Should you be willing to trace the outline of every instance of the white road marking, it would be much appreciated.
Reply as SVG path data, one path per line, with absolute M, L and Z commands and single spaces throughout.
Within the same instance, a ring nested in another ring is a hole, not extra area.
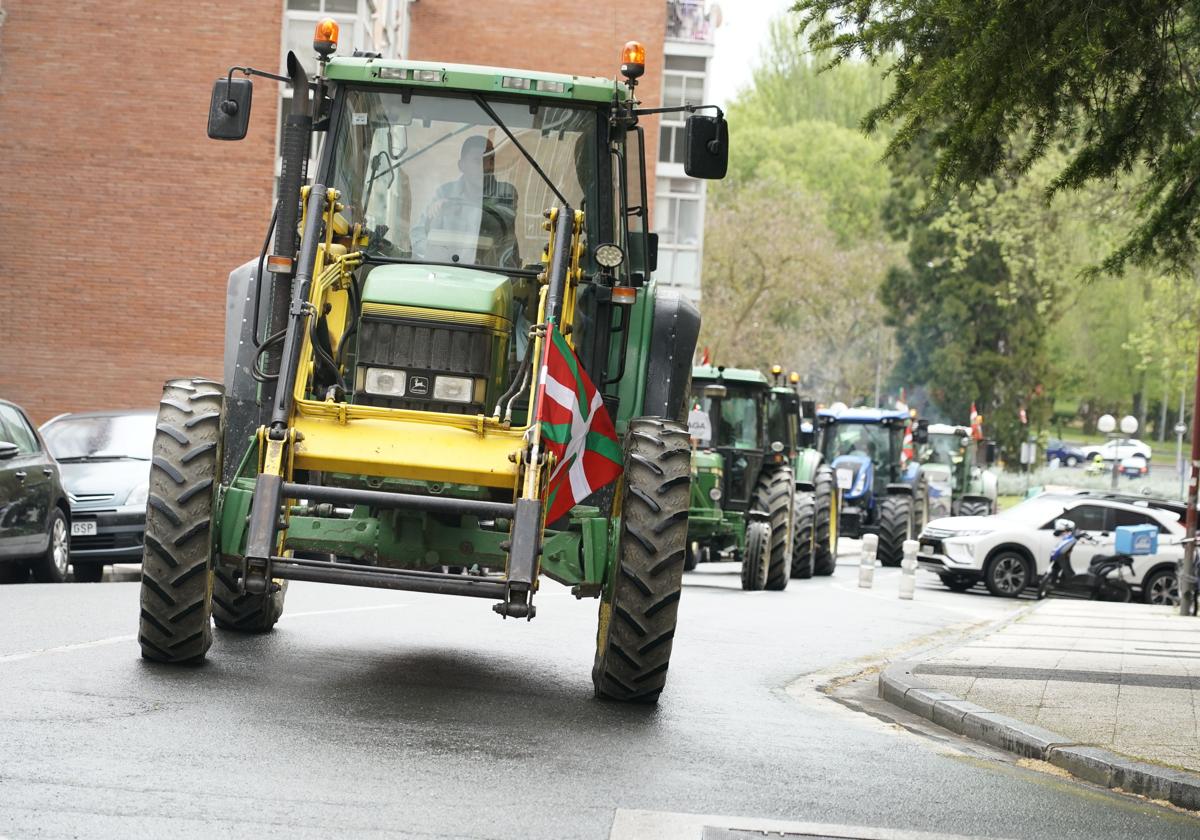
M 88 642 L 76 643 L 0 656 L 0 664 L 19 661 L 47 654 L 70 652 L 136 641 L 136 634 L 130 634 L 105 638 Z M 392 609 L 403 607 L 408 604 L 400 603 L 398 604 L 374 605 L 310 611 L 291 614 L 284 613 L 283 619 L 290 619 L 344 613 Z

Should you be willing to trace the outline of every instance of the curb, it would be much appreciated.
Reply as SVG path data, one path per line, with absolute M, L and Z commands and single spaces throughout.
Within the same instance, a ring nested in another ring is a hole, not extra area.
M 1007 750 L 1023 757 L 1045 761 L 1091 783 L 1138 794 L 1157 800 L 1164 800 L 1184 809 L 1200 810 L 1200 775 L 1135 760 L 1107 750 L 1080 743 L 1039 726 L 997 713 L 944 691 L 922 684 L 912 672 L 912 662 L 901 662 L 886 667 L 879 675 L 878 694 L 882 699 L 958 734 Z

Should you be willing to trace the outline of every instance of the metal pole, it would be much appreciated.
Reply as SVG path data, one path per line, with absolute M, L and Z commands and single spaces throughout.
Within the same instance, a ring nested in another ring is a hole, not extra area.
M 1118 487 L 1118 479 L 1120 463 L 1120 457 L 1119 452 L 1120 450 L 1119 437 L 1110 436 L 1110 440 L 1114 441 L 1114 460 L 1112 474 L 1111 489 L 1115 491 Z
M 1197 496 L 1200 479 L 1200 344 L 1198 344 L 1198 356 L 1193 414 L 1190 478 L 1187 489 L 1187 503 L 1186 524 L 1187 540 L 1184 545 L 1184 554 L 1179 578 L 1180 588 L 1180 615 L 1187 616 L 1194 615 L 1196 602 L 1195 597 L 1195 539 L 1197 528 Z

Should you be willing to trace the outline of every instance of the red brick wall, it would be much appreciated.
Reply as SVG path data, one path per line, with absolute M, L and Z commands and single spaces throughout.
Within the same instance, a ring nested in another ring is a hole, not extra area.
M 419 0 L 410 6 L 409 57 L 415 60 L 431 60 L 609 77 L 619 76 L 621 47 L 629 40 L 640 40 L 647 48 L 647 68 L 637 87 L 638 97 L 647 108 L 660 104 L 666 19 L 666 0 L 575 0 L 557 4 L 536 0 L 506 0 L 502 3 L 482 3 L 477 0 Z M 657 159 L 658 117 L 643 119 L 647 141 L 647 170 L 649 194 L 653 195 L 654 163 Z
M 7 16 L 0 30 L 0 178 L 5 186 L 0 208 L 0 285 L 0 395 L 25 406 L 37 423 L 65 411 L 155 404 L 165 377 L 196 374 L 221 377 L 225 282 L 230 269 L 258 252 L 270 214 L 276 117 L 276 83 L 257 79 L 250 133 L 240 144 L 211 141 L 204 134 L 211 83 L 233 63 L 275 70 L 279 62 L 282 1 L 224 2 L 149 3 L 144 0 L 3 0 Z

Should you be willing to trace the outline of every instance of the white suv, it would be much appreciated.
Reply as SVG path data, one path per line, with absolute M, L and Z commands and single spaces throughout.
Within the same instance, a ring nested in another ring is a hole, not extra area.
M 1121 439 L 1117 440 L 1111 440 L 1099 445 L 1091 445 L 1083 447 L 1085 461 L 1092 461 L 1098 453 L 1104 461 L 1112 461 L 1133 456 L 1140 456 L 1148 462 L 1151 458 L 1152 451 L 1150 446 L 1137 439 Z
M 1093 537 L 1096 542 L 1080 542 L 1073 551 L 1072 564 L 1077 571 L 1084 571 L 1094 556 L 1115 553 L 1115 527 L 1152 524 L 1159 528 L 1158 554 L 1135 557 L 1132 578 L 1127 570 L 1120 571 L 1128 583 L 1140 590 L 1147 603 L 1178 603 L 1177 561 L 1181 558 L 1184 529 L 1175 513 L 1151 505 L 1069 494 L 1045 494 L 1021 503 L 997 515 L 940 518 L 929 521 L 919 536 L 919 564 L 922 569 L 937 574 L 947 587 L 961 592 L 982 581 L 994 596 L 1016 597 L 1035 584 L 1048 567 L 1050 554 L 1059 539 L 1052 534 L 1055 519 L 1069 519 Z

